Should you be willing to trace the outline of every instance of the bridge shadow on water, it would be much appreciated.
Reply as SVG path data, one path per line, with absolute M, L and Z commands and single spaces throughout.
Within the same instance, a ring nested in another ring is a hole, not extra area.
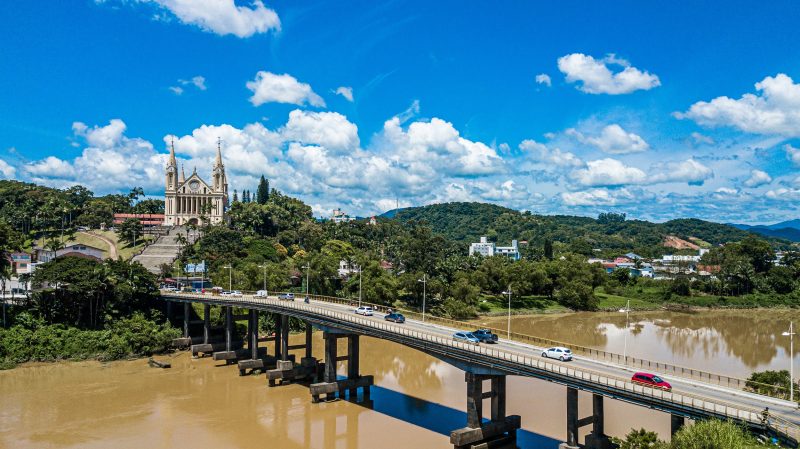
M 361 404 L 390 417 L 409 423 L 445 436 L 449 439 L 451 431 L 466 426 L 467 416 L 466 412 L 428 401 L 375 385 L 370 388 L 372 405 Z M 561 442 L 557 440 L 522 429 L 517 432 L 517 446 L 522 449 L 556 449 Z

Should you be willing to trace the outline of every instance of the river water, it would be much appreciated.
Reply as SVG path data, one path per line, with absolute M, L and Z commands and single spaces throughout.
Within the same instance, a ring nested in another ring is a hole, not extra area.
M 158 358 L 172 361 L 172 369 L 149 369 L 145 360 L 106 363 L 90 362 L 32 364 L 0 373 L 0 448 L 213 448 L 234 447 L 371 449 L 376 448 L 449 448 L 449 431 L 466 425 L 464 372 L 427 355 L 393 343 L 362 337 L 361 373 L 375 375 L 371 408 L 345 401 L 311 404 L 308 388 L 300 384 L 268 388 L 264 375 L 239 377 L 235 366 L 220 366 L 209 358 L 193 360 L 184 352 Z M 687 315 L 664 312 L 638 313 L 632 316 L 628 344 L 629 353 L 682 362 L 696 368 L 716 367 L 744 375 L 756 368 L 780 368 L 787 360 L 788 349 L 779 336 L 789 312 L 774 311 L 714 312 Z M 519 434 L 519 447 L 555 449 L 565 436 L 565 388 L 547 382 L 511 376 L 508 381 L 508 412 L 522 416 L 523 429 Z M 512 324 L 515 330 L 615 351 L 626 326 L 616 314 L 572 314 L 556 316 L 516 317 Z M 606 400 L 607 433 L 619 436 L 633 427 L 646 427 L 667 436 L 669 416 L 642 408 Z M 315 356 L 322 357 L 322 333 L 314 332 Z M 581 417 L 590 412 L 590 397 L 581 395 Z M 506 322 L 500 319 L 490 319 L 492 325 Z M 303 342 L 298 334 L 292 344 Z

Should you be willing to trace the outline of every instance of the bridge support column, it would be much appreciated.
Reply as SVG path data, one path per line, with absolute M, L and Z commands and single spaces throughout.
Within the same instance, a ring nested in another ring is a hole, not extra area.
M 203 344 L 210 344 L 210 304 L 204 304 L 203 319 Z
M 172 343 L 175 347 L 183 349 L 188 348 L 192 343 L 191 337 L 189 335 L 189 325 L 190 309 L 190 305 L 188 302 L 183 304 L 183 322 L 182 337 L 174 339 Z M 171 307 L 172 301 L 168 301 L 168 313 L 171 313 Z
M 579 419 L 578 404 L 578 389 L 567 387 L 567 441 L 559 446 L 559 449 L 578 449 L 578 434 L 579 428 L 587 425 L 592 424 L 592 432 L 586 436 L 584 448 L 589 449 L 611 449 L 615 447 L 608 436 L 604 435 L 604 415 L 603 396 L 594 394 L 592 398 L 593 411 L 591 416 Z
M 248 315 L 248 326 L 247 331 L 248 351 L 251 359 L 238 361 L 238 367 L 240 376 L 244 376 L 247 372 L 249 370 L 251 374 L 256 371 L 263 371 L 265 367 L 265 361 L 259 357 L 259 351 L 258 344 L 259 340 L 258 327 L 258 311 L 254 309 L 250 309 Z
M 670 415 L 671 417 L 671 435 L 675 435 L 680 429 L 684 427 L 685 423 L 685 419 L 683 416 L 675 415 Z
M 189 325 L 190 307 L 192 306 L 187 302 L 183 304 L 183 338 L 189 338 Z
M 370 398 L 369 388 L 374 383 L 373 376 L 360 376 L 359 371 L 359 336 L 354 334 L 342 334 L 325 332 L 323 336 L 325 343 L 325 359 L 323 377 L 323 382 L 311 384 L 310 389 L 313 403 L 320 402 L 320 396 L 325 395 L 326 400 L 336 398 L 337 392 L 340 399 L 345 399 L 345 392 L 349 391 L 349 399 L 353 401 L 357 400 L 357 389 L 362 387 L 363 395 L 363 402 L 370 404 Z M 343 380 L 337 380 L 336 367 L 338 361 L 348 361 L 347 379 Z M 344 337 L 348 337 L 348 356 L 338 356 L 337 340 Z
M 234 323 L 231 305 L 224 308 L 225 310 L 225 351 L 214 352 L 212 356 L 214 361 L 224 360 L 227 366 L 228 365 L 235 362 L 237 358 L 236 352 L 232 350 L 233 341 L 233 329 Z
M 521 418 L 517 415 L 506 416 L 506 375 L 482 375 L 466 372 L 465 377 L 467 385 L 467 427 L 452 431 L 450 435 L 451 444 L 457 449 L 516 447 L 516 431 L 520 428 Z M 483 399 L 491 399 L 490 420 L 483 423 Z M 490 391 L 483 392 L 483 380 L 490 380 Z
M 317 360 L 312 355 L 312 328 L 310 322 L 305 322 L 306 327 L 305 344 L 289 345 L 289 329 L 288 316 L 276 316 L 276 349 L 278 353 L 276 357 L 276 368 L 267 371 L 268 386 L 272 387 L 297 380 L 306 380 L 317 381 L 319 368 Z M 301 357 L 301 364 L 296 364 L 296 356 L 289 351 L 305 349 L 305 357 Z

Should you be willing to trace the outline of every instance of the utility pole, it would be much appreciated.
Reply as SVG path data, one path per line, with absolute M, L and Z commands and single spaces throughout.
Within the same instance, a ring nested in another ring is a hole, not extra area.
M 790 364 L 790 381 L 789 385 L 790 391 L 790 401 L 794 402 L 793 396 L 794 388 L 794 377 L 793 370 L 794 364 L 793 357 L 794 359 L 793 342 L 793 337 L 795 334 L 793 327 L 793 320 L 790 324 L 789 331 L 781 333 L 784 336 L 790 336 L 790 354 L 789 358 Z
M 266 293 L 267 288 L 266 287 L 267 278 L 266 277 L 266 273 L 267 265 L 265 264 L 263 265 L 259 265 L 260 268 L 263 268 L 264 272 L 263 285 L 263 289 Z
M 306 279 L 306 297 L 310 296 L 309 295 L 309 290 L 310 270 L 310 264 L 306 264 L 305 266 L 301 267 L 302 268 L 306 269 L 307 274 Z
M 417 281 L 423 283 L 423 298 L 422 317 L 422 321 L 425 322 L 426 310 L 426 287 L 427 279 L 426 274 L 423 274 L 423 278 Z
M 232 265 L 227 265 L 222 268 L 225 268 L 229 270 L 229 292 L 233 291 L 232 290 Z
M 362 299 L 362 267 L 363 266 L 359 265 L 359 301 L 358 306 L 361 307 Z

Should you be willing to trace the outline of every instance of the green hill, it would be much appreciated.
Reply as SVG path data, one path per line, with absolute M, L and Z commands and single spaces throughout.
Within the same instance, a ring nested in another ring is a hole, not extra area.
M 551 240 L 562 249 L 589 255 L 616 254 L 632 251 L 642 255 L 652 257 L 675 250 L 662 246 L 666 236 L 674 236 L 684 240 L 717 245 L 740 240 L 747 236 L 750 232 L 727 225 L 696 219 L 677 219 L 662 223 L 655 223 L 639 220 L 626 220 L 622 214 L 603 214 L 597 219 L 586 217 L 562 215 L 540 215 L 517 211 L 492 204 L 459 202 L 438 204 L 404 209 L 397 212 L 394 218 L 403 222 L 414 221 L 423 221 L 428 223 L 434 231 L 452 240 L 466 244 L 485 236 L 501 244 L 507 244 L 513 239 L 528 242 L 528 251 L 540 251 L 547 239 Z M 781 248 L 791 246 L 789 241 L 766 237 L 774 246 Z

